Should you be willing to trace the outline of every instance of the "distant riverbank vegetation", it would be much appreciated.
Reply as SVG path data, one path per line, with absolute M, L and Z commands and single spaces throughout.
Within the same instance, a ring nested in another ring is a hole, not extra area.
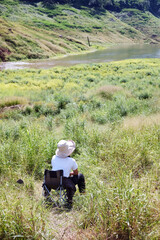
M 68 229 L 66 225 L 70 221 L 69 234 L 72 238 L 72 230 L 76 232 L 76 239 L 160 239 L 160 166 L 159 162 L 160 148 L 160 59 L 146 59 L 144 60 L 130 60 L 101 64 L 81 65 L 67 68 L 59 67 L 47 70 L 8 70 L 0 72 L 0 187 L 1 191 L 0 198 L 0 239 L 61 239 L 62 235 L 67 240 Z M 42 202 L 41 191 L 44 168 L 50 168 L 51 157 L 55 153 L 57 142 L 61 139 L 73 139 L 76 143 L 77 147 L 73 157 L 77 159 L 79 171 L 85 173 L 87 189 L 86 194 L 81 196 L 76 192 L 74 206 L 71 212 L 72 216 L 58 212 L 53 212 L 51 208 L 46 209 Z M 24 184 L 20 185 L 15 182 L 19 179 L 23 179 Z M 61 219 L 67 217 L 64 228 L 61 223 Z M 62 234 L 57 237 L 58 232 Z

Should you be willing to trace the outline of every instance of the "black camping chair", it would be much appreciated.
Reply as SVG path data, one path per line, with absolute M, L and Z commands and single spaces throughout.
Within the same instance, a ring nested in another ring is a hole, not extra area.
M 64 204 L 66 203 L 66 191 L 63 187 L 63 170 L 54 171 L 48 170 L 46 169 L 44 173 L 44 182 L 42 186 L 43 188 L 43 195 L 49 202 L 53 203 L 56 207 L 60 207 Z

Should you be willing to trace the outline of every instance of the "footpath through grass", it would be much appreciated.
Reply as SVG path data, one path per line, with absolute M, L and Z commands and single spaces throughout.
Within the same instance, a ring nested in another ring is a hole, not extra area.
M 67 240 L 68 234 L 73 240 L 76 234 L 78 239 L 160 239 L 160 165 L 159 161 L 160 147 L 160 59 L 146 59 L 144 60 L 129 60 L 111 63 L 84 65 L 67 68 L 55 68 L 48 70 L 9 70 L 0 72 L 0 179 L 1 183 L 0 210 L 0 238 L 5 239 L 19 238 L 25 239 L 58 239 L 62 237 Z M 55 153 L 57 142 L 61 139 L 72 139 L 76 142 L 77 147 L 73 157 L 78 161 L 79 171 L 85 173 L 87 189 L 86 195 L 80 196 L 76 191 L 74 206 L 72 212 L 57 213 L 50 209 L 46 209 L 42 204 L 41 187 L 44 169 L 50 167 L 51 156 Z M 62 215 L 68 224 L 70 220 L 74 224 L 65 229 L 63 220 L 56 224 L 58 219 L 62 219 Z M 24 185 L 20 186 L 15 182 L 21 177 L 24 181 Z M 61 235 L 56 234 L 62 227 L 63 231 Z

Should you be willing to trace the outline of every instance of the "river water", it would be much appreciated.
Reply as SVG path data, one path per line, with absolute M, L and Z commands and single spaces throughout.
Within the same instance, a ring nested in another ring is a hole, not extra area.
M 117 61 L 127 59 L 149 58 L 160 58 L 160 45 L 152 45 L 145 44 L 141 45 L 128 45 L 130 46 L 124 45 L 111 47 L 107 49 L 83 54 L 66 56 L 62 58 L 56 59 L 42 60 L 38 60 L 27 62 L 6 62 L 0 63 L 0 70 L 15 69 L 35 68 L 36 69 L 46 69 L 51 68 L 57 66 L 72 66 L 78 64 L 100 63 L 104 62 Z

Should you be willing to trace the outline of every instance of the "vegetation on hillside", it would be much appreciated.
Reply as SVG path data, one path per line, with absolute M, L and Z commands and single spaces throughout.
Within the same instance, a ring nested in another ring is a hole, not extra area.
M 124 8 L 134 8 L 145 11 L 148 10 L 154 13 L 159 14 L 160 2 L 159 0 L 143 0 L 139 1 L 135 0 L 111 0 L 113 1 L 107 0 L 42 0 L 43 4 L 49 6 L 55 6 L 53 5 L 57 3 L 62 4 L 72 4 L 78 6 L 83 6 L 94 7 L 97 9 L 107 9 L 116 11 L 120 11 Z M 36 0 L 25 0 L 25 1 L 25 2 L 36 3 L 40 1 Z M 19 0 L 23 2 L 24 0 Z
M 78 6 L 65 4 L 61 5 L 60 4 L 46 5 L 41 2 L 37 1 L 33 4 L 29 1 L 0 0 L 0 61 L 13 61 L 27 59 L 41 59 L 50 58 L 59 55 L 91 50 L 101 47 L 105 47 L 112 43 L 138 43 L 142 42 L 149 43 L 159 43 L 160 27 L 160 20 L 151 13 L 136 9 L 123 9 L 119 12 L 111 12 L 107 10 L 102 10 L 95 7 Z
M 160 134 L 160 82 L 159 76 L 160 70 L 160 59 L 146 60 L 129 60 L 118 62 L 76 66 L 68 68 L 61 67 L 48 70 L 8 70 L 0 72 L 0 179 L 1 183 L 0 208 L 0 238 L 5 239 L 21 238 L 30 239 L 53 239 L 61 228 L 56 221 L 57 214 L 59 219 L 61 214 L 57 212 L 51 220 L 50 213 L 54 214 L 50 208 L 46 209 L 42 203 L 41 190 L 44 168 L 50 168 L 51 158 L 56 149 L 57 142 L 61 139 L 72 139 L 76 142 L 77 147 L 73 157 L 77 159 L 80 171 L 85 174 L 87 187 L 86 195 L 81 196 L 76 192 L 72 216 L 74 220 L 74 228 L 78 233 L 76 239 L 160 239 L 160 171 L 159 158 L 160 150 L 159 146 Z M 15 182 L 20 178 L 24 180 L 24 185 L 20 186 Z M 65 230 L 62 234 L 65 240 Z
M 114 13 L 115 16 L 123 22 L 126 23 L 134 28 L 135 28 L 141 32 L 145 32 L 147 36 L 150 36 L 151 42 L 152 43 L 160 43 L 160 34 L 158 28 L 154 26 L 159 26 L 159 18 L 154 17 L 150 12 L 144 13 L 136 9 L 124 9 L 120 12 L 122 13 Z

